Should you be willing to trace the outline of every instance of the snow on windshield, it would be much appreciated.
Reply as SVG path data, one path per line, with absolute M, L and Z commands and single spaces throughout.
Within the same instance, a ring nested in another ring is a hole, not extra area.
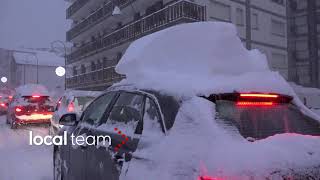
M 235 26 L 229 23 L 217 22 L 199 22 L 179 25 L 160 31 L 144 37 L 132 43 L 120 61 L 116 68 L 117 73 L 126 75 L 127 79 L 120 83 L 127 83 L 134 84 L 140 88 L 147 89 L 162 90 L 170 93 L 191 94 L 207 94 L 215 92 L 251 91 L 276 92 L 290 95 L 294 93 L 278 72 L 273 72 L 269 69 L 266 56 L 257 50 L 252 50 L 248 51 L 244 46 L 237 34 Z

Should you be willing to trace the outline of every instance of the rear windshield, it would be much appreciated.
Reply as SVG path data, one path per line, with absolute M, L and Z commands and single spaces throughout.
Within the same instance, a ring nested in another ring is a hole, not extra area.
M 50 98 L 47 96 L 42 96 L 38 97 L 32 96 L 23 96 L 24 101 L 30 103 L 34 103 L 43 104 L 48 103 L 50 102 Z
M 251 106 L 247 107 L 243 106 L 237 106 L 235 102 L 226 100 L 219 100 L 215 102 L 218 114 L 218 118 L 222 119 L 226 122 L 235 125 L 238 129 L 241 135 L 246 138 L 251 137 L 257 139 L 262 139 L 276 134 L 287 133 L 296 133 L 306 135 L 316 135 L 320 136 L 320 123 L 317 121 L 301 113 L 299 109 L 295 106 L 291 104 L 279 104 L 271 106 Z

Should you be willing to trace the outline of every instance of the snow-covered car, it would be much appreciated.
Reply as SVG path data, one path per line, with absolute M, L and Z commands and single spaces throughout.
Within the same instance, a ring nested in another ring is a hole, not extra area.
M 67 139 L 64 146 L 55 145 L 53 157 L 54 167 L 54 180 L 64 179 L 127 180 L 149 179 L 156 180 L 218 180 L 303 179 L 320 179 L 320 118 L 303 105 L 291 87 L 278 72 L 271 71 L 268 66 L 266 56 L 255 50 L 248 50 L 244 48 L 234 26 L 228 23 L 209 22 L 178 25 L 144 37 L 132 43 L 116 67 L 117 72 L 127 76 L 121 82 L 107 89 L 105 93 L 94 100 L 79 117 L 75 113 L 64 114 L 58 122 L 66 127 L 59 135 Z
M 13 129 L 17 128 L 19 125 L 30 124 L 49 124 L 52 117 L 52 114 L 54 110 L 54 105 L 50 98 L 50 94 L 44 86 L 36 84 L 27 84 L 16 88 L 16 92 L 11 103 L 9 105 L 7 115 L 7 123 L 11 125 L 9 126 Z
M 95 98 L 102 93 L 98 91 L 88 91 L 72 90 L 68 90 L 58 101 L 55 108 L 55 111 L 51 120 L 51 123 L 49 131 L 50 134 L 55 135 L 63 126 L 58 123 L 62 115 L 68 113 L 76 113 L 79 117 L 83 111 L 88 104 Z

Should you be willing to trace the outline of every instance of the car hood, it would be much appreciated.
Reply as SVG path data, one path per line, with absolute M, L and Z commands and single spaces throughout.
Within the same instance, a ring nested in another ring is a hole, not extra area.
M 179 111 L 174 125 L 166 136 L 155 136 L 151 134 L 143 134 L 140 140 L 138 150 L 132 155 L 140 158 L 133 158 L 130 164 L 129 172 L 121 174 L 122 179 L 165 179 L 176 180 L 197 179 L 198 176 L 203 175 L 225 179 L 249 179 L 250 176 L 256 179 L 261 179 L 272 175 L 277 177 L 276 171 L 280 179 L 282 173 L 292 173 L 291 169 L 295 171 L 303 170 L 302 173 L 311 173 L 312 169 L 319 171 L 320 159 L 320 138 L 295 134 L 285 134 L 277 135 L 255 142 L 249 142 L 240 136 L 236 129 L 220 123 L 218 119 L 215 119 L 215 105 L 201 98 L 195 97 L 183 103 Z

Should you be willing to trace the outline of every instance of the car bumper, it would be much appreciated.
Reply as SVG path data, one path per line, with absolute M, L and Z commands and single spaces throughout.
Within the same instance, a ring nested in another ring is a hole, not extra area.
M 30 120 L 21 119 L 17 119 L 14 121 L 18 124 L 50 124 L 50 119 L 44 119 Z

